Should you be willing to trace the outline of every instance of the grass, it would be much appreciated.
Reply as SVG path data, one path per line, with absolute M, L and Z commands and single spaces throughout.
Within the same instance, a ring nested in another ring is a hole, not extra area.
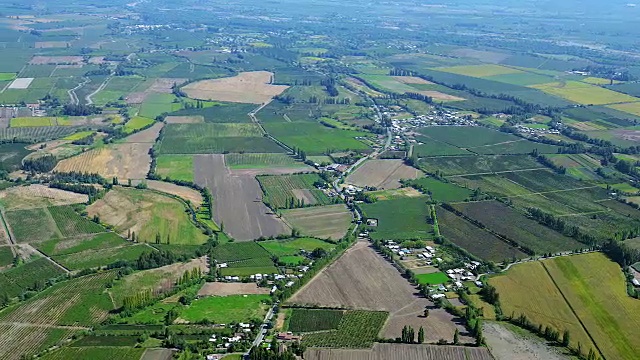
M 96 132 L 92 131 L 82 131 L 65 137 L 61 140 L 73 141 L 83 139 L 94 134 Z
M 256 242 L 240 242 L 236 243 L 231 243 L 220 245 L 214 248 L 212 252 L 213 258 L 220 262 L 229 262 L 260 258 L 269 258 L 270 256 L 269 252 L 262 247 Z
M 16 74 L 14 73 L 0 73 L 0 81 L 8 81 L 12 80 L 16 78 Z
M 168 177 L 174 180 L 180 180 L 192 182 L 194 181 L 194 174 L 193 155 L 159 155 L 156 160 L 156 174 L 157 174 L 163 177 Z
M 126 134 L 130 134 L 153 124 L 155 121 L 149 118 L 147 118 L 139 116 L 136 116 L 132 118 L 124 125 L 123 130 Z
M 232 169 L 258 169 L 280 167 L 298 167 L 305 166 L 290 156 L 286 154 L 277 153 L 273 154 L 269 153 L 254 153 L 252 154 L 229 154 L 225 156 L 225 162 L 228 167 Z
M 575 81 L 569 81 L 565 83 L 552 83 L 533 85 L 532 87 L 576 103 L 586 105 L 601 105 L 619 103 L 640 101 L 640 99 L 621 93 L 592 85 Z
M 296 255 L 300 254 L 300 250 L 304 250 L 310 252 L 318 248 L 321 248 L 330 251 L 335 248 L 335 244 L 317 239 L 313 238 L 295 238 L 297 239 L 283 240 L 277 240 L 258 242 L 261 246 L 271 254 L 279 257 L 282 262 L 282 257 Z
M 397 80 L 394 77 L 385 75 L 359 75 L 359 77 L 376 88 L 385 91 L 403 94 L 407 92 L 417 92 L 417 89 L 412 87 Z
M 433 229 L 430 223 L 430 209 L 427 203 L 428 197 L 418 197 L 414 198 L 403 198 L 381 201 L 371 204 L 364 204 L 360 205 L 365 217 L 371 219 L 378 219 L 378 227 L 369 227 L 372 239 L 395 239 L 399 240 L 412 239 L 429 239 L 433 237 Z
M 415 276 L 419 284 L 434 285 L 439 284 L 443 284 L 449 281 L 451 279 L 445 273 L 441 272 L 434 272 L 436 273 L 422 274 L 415 275 Z
M 344 311 L 339 310 L 309 309 L 296 308 L 292 309 L 289 325 L 289 331 L 297 333 L 332 330 L 337 329 L 343 317 Z
M 25 127 L 41 127 L 56 126 L 57 122 L 55 117 L 18 117 L 10 119 L 10 127 L 14 128 Z
M 412 180 L 408 182 L 411 186 L 429 195 L 434 201 L 441 202 L 456 202 L 463 201 L 471 196 L 472 192 L 469 190 L 450 183 L 443 182 L 430 177 L 424 177 L 418 179 Z
M 359 131 L 334 129 L 322 125 L 318 123 L 306 122 L 285 123 L 265 123 L 264 125 L 268 133 L 292 148 L 298 148 L 303 150 L 309 155 L 321 155 L 333 152 L 352 150 L 360 151 L 370 149 L 367 145 L 355 138 L 358 137 L 366 137 L 371 134 Z
M 640 116 L 640 102 L 636 102 L 632 103 L 629 103 L 610 105 L 608 107 L 627 113 L 638 116 Z
M 262 321 L 266 312 L 266 307 L 265 303 L 270 301 L 270 296 L 266 295 L 232 295 L 234 296 L 216 297 L 207 297 L 198 299 L 193 302 L 181 312 L 180 318 L 192 323 L 207 319 L 212 322 L 228 324 L 232 322 L 249 322 L 254 319 Z
M 46 208 L 36 208 L 34 209 L 16 210 L 6 212 L 6 220 L 12 230 L 17 242 L 34 242 L 47 240 L 62 237 L 52 217 Z

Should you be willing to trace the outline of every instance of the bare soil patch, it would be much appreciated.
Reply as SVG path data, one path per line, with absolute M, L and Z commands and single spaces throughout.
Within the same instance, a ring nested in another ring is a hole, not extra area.
M 466 99 L 452 95 L 446 94 L 438 91 L 426 90 L 424 91 L 419 91 L 417 92 L 421 94 L 432 98 L 436 100 L 447 101 L 459 101 L 466 100 Z
M 483 322 L 483 333 L 489 349 L 496 360 L 536 360 L 540 359 L 551 360 L 566 360 L 571 358 L 563 355 L 543 342 L 532 337 L 526 338 L 509 330 L 509 329 L 499 323 L 487 322 Z
M 36 42 L 35 44 L 35 48 L 37 49 L 58 48 L 66 48 L 69 44 L 68 42 L 62 41 L 51 41 L 47 42 Z
M 198 296 L 219 296 L 240 295 L 269 294 L 269 288 L 259 288 L 256 283 L 232 283 L 214 282 L 204 283 L 202 288 L 198 291 Z
M 290 233 L 290 228 L 269 209 L 262 201 L 262 192 L 254 174 L 242 171 L 236 172 L 229 171 L 224 162 L 224 155 L 217 154 L 213 155 L 194 155 L 194 179 L 196 184 L 209 188 L 214 198 L 214 218 L 217 224 L 224 223 L 225 231 L 237 240 L 246 241 L 262 237 L 276 236 L 281 234 Z
M 153 180 L 149 180 L 145 183 L 147 183 L 148 188 L 177 196 L 185 200 L 187 200 L 196 207 L 200 207 L 203 202 L 203 198 L 201 193 L 195 190 L 188 187 L 181 186 L 171 183 L 160 181 Z
M 208 80 L 204 80 L 186 85 L 182 89 L 189 97 L 204 100 L 211 100 L 246 103 L 263 104 L 285 91 L 289 87 L 282 85 L 271 85 L 270 83 L 273 77 L 273 73 L 265 71 L 257 71 L 253 72 L 244 72 L 234 77 Z
M 374 187 L 380 189 L 397 189 L 401 187 L 399 180 L 404 179 L 415 179 L 423 175 L 420 171 L 412 167 L 405 165 L 402 160 L 371 160 L 366 162 L 347 177 L 346 182 L 359 187 Z
M 202 116 L 167 116 L 165 119 L 166 123 L 171 124 L 181 124 L 200 123 L 204 123 L 204 117 Z
M 315 205 L 317 202 L 314 196 L 309 189 L 293 189 L 292 192 L 296 198 L 297 200 L 302 201 L 307 205 Z
M 347 233 L 352 221 L 352 215 L 344 205 L 332 205 L 328 206 L 320 206 L 289 210 L 283 211 L 284 219 L 293 227 L 300 230 L 304 235 L 336 240 L 341 239 Z
M 180 78 L 158 78 L 147 90 L 147 92 L 166 93 L 171 93 L 173 85 L 180 85 L 188 81 L 190 79 Z
M 146 178 L 151 162 L 151 158 L 149 152 L 154 142 L 150 142 L 144 143 L 136 142 L 134 143 L 127 143 L 115 144 L 105 148 L 95 149 L 67 159 L 60 161 L 54 169 L 54 171 L 63 172 L 77 172 L 96 173 L 108 179 L 116 177 L 121 181 L 133 180 Z
M 408 188 L 402 188 L 383 191 L 377 192 L 373 192 L 372 195 L 378 200 L 387 200 L 399 197 L 419 197 L 424 195 L 415 189 L 407 187 Z
M 126 96 L 126 100 L 127 104 L 140 104 L 144 102 L 146 100 L 148 93 L 144 92 L 132 92 Z
M 493 360 L 489 351 L 485 348 L 474 348 L 458 346 L 428 345 L 406 344 L 376 343 L 372 349 L 330 349 L 312 348 L 307 350 L 304 354 L 304 360 Z
M 640 142 L 640 130 L 634 130 L 616 129 L 618 130 L 613 130 L 612 133 L 617 137 L 621 139 L 629 141 Z
M 32 82 L 33 82 L 34 78 L 18 78 L 14 80 L 13 80 L 11 84 L 9 84 L 8 89 L 28 89 Z
M 32 65 L 43 65 L 50 64 L 61 65 L 68 64 L 66 65 L 73 64 L 82 64 L 84 60 L 82 56 L 34 56 L 29 63 Z
M 50 206 L 70 205 L 71 204 L 85 203 L 89 200 L 87 195 L 79 194 L 58 189 L 50 188 L 46 186 L 38 184 L 33 184 L 28 186 L 13 187 L 0 192 L 0 203 L 6 210 L 25 209 Z
M 131 135 L 125 138 L 123 142 L 130 143 L 150 143 L 152 144 L 156 142 L 164 125 L 162 122 L 158 122 L 149 128 Z
M 408 76 L 392 76 L 395 80 L 405 84 L 434 84 L 431 82 L 418 77 Z
M 178 350 L 166 349 L 147 349 L 141 358 L 141 360 L 170 360 L 174 358 L 173 355 Z

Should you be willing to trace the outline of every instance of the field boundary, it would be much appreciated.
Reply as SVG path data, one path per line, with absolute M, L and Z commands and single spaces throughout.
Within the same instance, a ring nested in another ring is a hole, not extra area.
M 606 359 L 602 352 L 598 345 L 598 344 L 592 336 L 575 310 L 572 305 L 568 300 L 561 288 L 557 283 L 545 265 L 544 261 L 539 261 L 552 282 L 575 317 L 578 321 L 578 322 L 589 338 L 598 352 L 601 358 Z

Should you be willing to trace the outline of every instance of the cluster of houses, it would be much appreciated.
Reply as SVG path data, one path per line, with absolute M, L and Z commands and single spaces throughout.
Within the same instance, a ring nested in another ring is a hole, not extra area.
M 427 246 L 423 249 L 410 249 L 401 247 L 400 245 L 393 241 L 387 241 L 384 246 L 391 250 L 395 254 L 399 256 L 403 259 L 407 256 L 412 255 L 416 255 L 417 258 L 421 260 L 425 260 L 427 265 L 431 265 L 434 260 L 437 263 L 444 261 L 442 258 L 436 257 L 436 252 L 435 247 Z
M 215 344 L 216 349 L 221 350 L 226 350 L 230 348 L 233 344 L 243 341 L 249 340 L 253 326 L 248 323 L 240 323 L 233 327 L 237 328 L 237 332 L 234 333 L 233 336 L 219 336 L 213 333 L 208 340 L 210 344 Z M 221 359 L 227 354 L 211 354 L 206 356 L 207 360 L 216 360 Z M 218 328 L 223 328 L 228 326 L 225 324 L 218 324 L 214 326 Z
M 526 124 L 518 124 L 513 127 L 516 128 L 518 132 L 525 135 L 529 135 L 533 137 L 543 136 L 546 134 L 560 134 L 560 131 L 555 129 L 533 128 L 527 127 Z

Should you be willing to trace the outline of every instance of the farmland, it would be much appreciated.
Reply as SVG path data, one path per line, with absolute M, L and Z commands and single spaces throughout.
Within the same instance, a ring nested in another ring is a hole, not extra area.
M 416 197 L 414 198 L 403 198 L 381 201 L 371 204 L 361 204 L 360 206 L 366 218 L 373 219 L 377 219 L 378 223 L 376 227 L 369 227 L 372 239 L 395 239 L 399 240 L 412 239 L 428 239 L 433 236 L 433 232 L 430 215 L 430 209 L 427 203 L 428 197 Z
M 304 355 L 304 359 L 315 360 L 357 360 L 361 359 L 378 360 L 484 360 L 489 360 L 493 358 L 486 348 L 473 348 L 458 346 L 426 345 L 416 345 L 398 344 L 376 343 L 372 349 L 363 350 L 341 349 L 326 349 L 312 348 L 307 350 Z
M 544 167 L 527 155 L 509 155 L 499 156 L 454 156 L 426 158 L 421 159 L 419 163 L 421 167 L 431 174 L 440 171 L 446 176 L 479 174 L 494 173 L 540 169 Z
M 19 209 L 28 209 L 40 207 L 68 205 L 75 204 L 84 203 L 88 201 L 88 197 L 86 195 L 74 193 L 58 189 L 51 188 L 38 184 L 32 184 L 27 186 L 13 187 L 0 192 L 0 203 L 7 211 Z
M 205 80 L 193 83 L 183 87 L 182 89 L 189 97 L 197 99 L 259 104 L 266 103 L 275 96 L 280 94 L 289 87 L 282 85 L 271 85 L 270 82 L 273 78 L 273 74 L 265 71 L 257 71 L 255 72 L 244 72 L 234 77 L 210 80 Z
M 266 311 L 267 306 L 263 304 L 271 299 L 268 295 L 231 295 L 220 297 L 216 296 L 200 298 L 194 301 L 187 307 L 181 311 L 181 319 L 190 322 L 198 322 L 207 319 L 213 323 L 248 322 L 254 319 L 262 320 Z
M 271 255 L 278 256 L 297 255 L 302 250 L 309 252 L 319 248 L 329 251 L 333 250 L 335 248 L 335 244 L 313 238 L 294 238 L 296 239 L 284 240 L 275 240 L 258 242 L 258 244 L 268 251 Z M 250 248 L 254 248 L 251 244 Z
M 596 86 L 584 83 L 573 81 L 569 81 L 565 83 L 551 83 L 535 85 L 531 87 L 541 90 L 545 92 L 579 104 L 590 105 L 588 104 L 598 105 L 629 102 L 637 102 L 638 98 L 606 89 Z
M 129 359 L 133 360 L 138 359 L 144 354 L 145 350 L 141 348 L 113 347 L 67 347 L 49 353 L 42 358 L 46 360 L 57 360 L 78 359 L 82 358 L 87 359 L 103 360 L 120 359 Z
M 250 104 L 233 103 L 207 102 L 201 102 L 203 108 L 189 109 L 185 109 L 173 112 L 169 115 L 172 115 L 167 119 L 168 123 L 200 123 L 204 122 L 209 123 L 248 123 L 252 120 L 247 114 L 255 110 L 256 105 Z M 182 121 L 177 121 L 179 117 Z
M 148 153 L 152 144 L 148 143 L 121 143 L 88 151 L 76 156 L 60 161 L 53 171 L 66 172 L 97 173 L 106 178 L 117 178 L 122 181 L 130 179 L 145 179 L 152 159 Z
M 366 137 L 370 134 L 361 131 L 349 130 L 344 130 L 326 127 L 318 123 L 304 122 L 297 122 L 295 123 L 265 123 L 264 125 L 268 133 L 292 148 L 298 148 L 303 150 L 309 155 L 320 155 L 332 152 L 352 150 L 357 151 L 369 150 L 369 147 L 365 144 L 355 138 L 360 137 Z
M 437 211 L 438 224 L 440 232 L 446 239 L 484 260 L 498 262 L 515 258 L 523 258 L 528 256 L 515 247 L 513 247 L 489 232 L 476 226 L 464 219 L 438 206 Z
M 2 272 L 0 272 L 0 285 L 1 293 L 8 295 L 11 298 L 21 295 L 24 291 L 33 290 L 44 287 L 43 279 L 57 278 L 65 273 L 62 269 L 46 259 L 40 258 Z
M 149 191 L 124 188 L 115 188 L 107 193 L 103 198 L 93 204 L 87 209 L 90 216 L 99 216 L 100 220 L 115 227 L 116 231 L 124 236 L 128 235 L 129 231 L 135 233 L 137 241 L 151 243 L 156 242 L 176 244 L 200 244 L 205 242 L 207 237 L 195 226 L 185 211 L 185 205 L 178 200 Z
M 299 308 L 294 308 L 292 311 L 288 330 L 295 333 L 321 331 L 328 330 L 333 330 L 337 329 L 345 312 L 340 310 L 307 309 Z
M 340 239 L 346 235 L 347 231 L 351 225 L 353 216 L 343 203 L 335 205 L 318 206 L 295 209 L 283 210 L 281 212 L 287 222 L 294 228 L 300 230 L 302 234 L 315 237 L 336 240 Z
M 443 182 L 430 177 L 424 177 L 407 182 L 411 186 L 430 196 L 434 201 L 441 202 L 459 202 L 469 198 L 472 193 L 470 190 L 448 183 Z
M 318 332 L 303 336 L 303 344 L 310 347 L 365 348 L 371 347 L 376 339 L 379 332 L 383 326 L 388 315 L 386 312 L 358 311 L 346 311 L 341 319 L 336 330 L 331 330 L 327 332 Z
M 273 168 L 291 168 L 303 166 L 302 164 L 296 161 L 289 155 L 277 153 L 278 154 L 265 154 L 255 153 L 253 154 L 231 154 L 225 155 L 225 164 L 231 169 L 250 169 Z
M 156 173 L 161 176 L 170 178 L 174 180 L 193 181 L 193 156 L 189 155 L 160 155 L 156 161 Z
M 541 253 L 565 251 L 578 249 L 585 246 L 572 239 L 556 232 L 537 223 L 537 222 L 498 202 L 492 201 L 486 202 L 479 202 L 454 205 L 455 209 L 461 212 L 467 217 L 479 222 L 492 231 L 501 235 L 539 254 Z
M 505 313 L 525 314 L 531 321 L 537 324 L 550 325 L 559 330 L 566 329 L 571 331 L 572 342 L 582 344 L 583 351 L 587 351 L 586 344 L 593 346 L 586 333 L 594 340 L 598 352 L 609 358 L 632 359 L 639 349 L 629 337 L 631 329 L 637 326 L 639 320 L 636 315 L 638 304 L 626 295 L 623 278 L 618 265 L 610 261 L 602 254 L 595 253 L 561 258 L 514 266 L 507 274 L 490 279 L 490 283 L 497 287 Z M 528 291 L 521 287 L 529 288 L 533 291 L 545 295 L 536 297 L 522 296 Z M 530 312 L 533 308 L 545 311 Z
M 318 174 L 297 174 L 295 175 L 272 175 L 258 176 L 257 178 L 264 193 L 263 201 L 270 207 L 276 209 L 304 207 L 311 205 L 327 205 L 333 202 L 323 191 L 316 188 L 314 183 L 325 183 Z
M 421 175 L 420 171 L 412 167 L 406 166 L 402 160 L 369 160 L 359 167 L 347 177 L 346 182 L 359 187 L 370 187 L 380 189 L 396 189 L 401 187 L 400 180 L 404 179 L 408 180 L 417 178 Z

